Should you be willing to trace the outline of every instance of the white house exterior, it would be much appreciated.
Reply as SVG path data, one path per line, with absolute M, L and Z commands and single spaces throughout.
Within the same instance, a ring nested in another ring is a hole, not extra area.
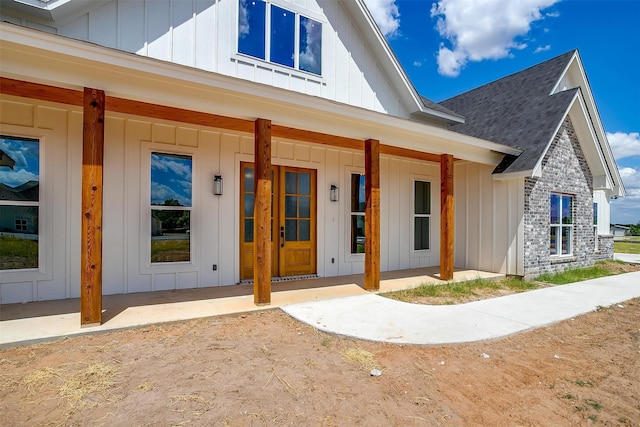
M 448 129 L 465 123 L 465 118 L 450 108 L 423 99 L 412 86 L 361 0 L 258 0 L 258 10 L 248 19 L 245 0 L 141 1 L 30 0 L 2 2 L 0 30 L 0 133 L 5 144 L 37 144 L 40 188 L 36 201 L 0 201 L 0 210 L 18 206 L 38 211 L 37 268 L 0 268 L 0 304 L 80 297 L 87 284 L 82 262 L 85 240 L 92 237 L 83 226 L 83 192 L 92 191 L 83 174 L 83 154 L 88 148 L 83 88 L 104 93 L 104 148 L 100 263 L 102 295 L 230 285 L 252 278 L 255 193 L 256 119 L 271 123 L 271 155 L 274 177 L 272 276 L 337 276 L 363 273 L 367 262 L 383 271 L 442 265 L 441 252 L 457 266 L 525 276 L 525 174 L 499 176 L 494 171 L 506 156 L 519 157 L 523 148 Z M 365 255 L 363 229 L 366 155 L 371 140 L 379 146 L 379 256 Z M 589 166 L 599 171 L 589 196 L 598 202 L 598 234 L 608 234 L 609 197 L 625 195 L 616 169 L 607 171 L 598 165 L 610 154 L 605 138 L 588 152 Z M 454 159 L 455 247 L 450 253 L 441 240 L 442 159 Z M 257 54 L 240 38 L 263 17 L 263 52 Z M 152 253 L 163 240 L 182 247 L 163 258 Z M 596 107 L 586 86 L 582 108 L 594 113 Z M 292 39 L 292 57 L 279 58 L 277 50 Z M 222 195 L 213 194 L 215 177 L 222 177 Z

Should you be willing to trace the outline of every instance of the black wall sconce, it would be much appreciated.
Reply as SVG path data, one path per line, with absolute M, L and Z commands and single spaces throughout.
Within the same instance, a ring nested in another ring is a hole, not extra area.
M 223 179 L 221 175 L 216 175 L 214 176 L 213 185 L 213 194 L 216 195 L 222 195 L 223 193 Z
M 330 201 L 334 202 L 338 202 L 339 200 L 339 188 L 335 185 L 332 184 L 330 187 Z

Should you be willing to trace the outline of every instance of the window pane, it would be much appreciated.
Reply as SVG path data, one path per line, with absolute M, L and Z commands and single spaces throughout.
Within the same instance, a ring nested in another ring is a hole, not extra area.
M 571 227 L 562 227 L 562 254 L 570 254 L 571 252 Z
M 300 241 L 310 241 L 310 221 L 308 220 L 299 220 L 298 223 L 299 232 L 299 236 L 298 236 Z
M 598 205 L 597 203 L 593 203 L 593 225 L 598 225 Z
M 38 268 L 38 207 L 34 206 L 0 206 L 0 270 Z
M 300 173 L 298 174 L 299 186 L 298 193 L 300 194 L 309 195 L 310 193 L 310 179 L 311 175 L 308 173 Z
M 297 188 L 297 173 L 293 172 L 286 172 L 285 175 L 285 190 L 286 194 L 296 194 L 298 193 Z
M 321 61 L 322 39 L 322 24 L 311 19 L 301 16 L 300 18 L 299 69 L 319 75 L 321 74 Z
M 181 262 L 190 260 L 190 211 L 184 210 L 152 210 L 151 233 L 151 263 L 166 262 Z
M 365 207 L 366 203 L 365 196 L 365 179 L 364 175 L 356 174 L 352 174 L 351 179 L 351 212 L 365 212 Z
M 285 199 L 285 217 L 288 218 L 297 218 L 297 197 L 295 196 L 286 196 Z
M 295 220 L 285 220 L 285 240 L 288 241 L 297 241 L 297 221 Z
M 238 52 L 262 59 L 265 59 L 265 25 L 266 21 L 265 14 L 265 3 L 260 0 L 239 0 L 239 7 L 238 38 Z
M 302 196 L 298 198 L 299 206 L 299 210 L 298 214 L 299 218 L 310 218 L 310 197 L 304 197 Z
M 430 182 L 415 181 L 415 214 L 430 214 Z
M 559 224 L 560 222 L 560 197 L 559 195 L 551 194 L 550 205 L 550 223 L 553 224 Z
M 365 215 L 351 215 L 351 253 L 365 253 L 365 232 L 364 228 L 365 222 Z
M 151 153 L 151 204 L 154 205 L 191 207 L 192 187 L 191 183 L 192 177 L 192 160 L 190 156 L 161 153 Z
M 254 192 L 254 169 L 252 168 L 248 168 L 248 167 L 244 169 L 244 191 L 247 192 Z
M 244 222 L 244 241 L 248 243 L 249 242 L 253 242 L 254 238 L 254 223 L 253 219 L 245 219 Z
M 573 223 L 572 216 L 572 197 L 570 196 L 562 196 L 562 223 L 565 224 L 571 224 Z
M 0 200 L 33 201 L 39 201 L 39 142 L 34 140 L 23 139 L 0 136 Z
M 254 194 L 250 193 L 244 195 L 244 215 L 247 217 L 253 217 L 254 215 Z
M 270 61 L 291 67 L 294 67 L 294 45 L 295 23 L 295 14 L 279 7 L 271 5 L 271 32 Z
M 423 217 L 415 218 L 414 225 L 414 250 L 422 250 L 429 249 L 429 218 Z
M 559 239 L 558 237 L 559 227 L 551 227 L 550 232 L 550 254 L 553 255 L 557 255 L 558 253 L 558 247 Z

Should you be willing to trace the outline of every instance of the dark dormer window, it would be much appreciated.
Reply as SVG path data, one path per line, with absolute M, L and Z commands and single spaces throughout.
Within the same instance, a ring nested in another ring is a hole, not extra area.
M 238 52 L 256 58 L 321 76 L 322 23 L 262 0 L 239 0 L 238 37 Z

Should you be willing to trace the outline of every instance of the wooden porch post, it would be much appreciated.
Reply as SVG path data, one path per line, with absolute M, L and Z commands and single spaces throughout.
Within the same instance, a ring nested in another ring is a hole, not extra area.
M 440 278 L 443 280 L 449 280 L 453 279 L 454 263 L 454 164 L 453 155 L 443 154 L 440 159 L 441 175 L 441 215 L 440 238 Z
M 255 123 L 255 152 L 254 156 L 255 168 L 255 175 L 254 179 L 255 185 L 254 220 L 254 304 L 259 305 L 268 305 L 271 301 L 271 267 L 272 263 L 271 222 L 271 120 L 257 119 Z
M 365 211 L 365 289 L 371 291 L 380 289 L 380 173 L 379 156 L 380 148 L 379 141 L 370 139 L 365 141 L 365 198 L 366 202 Z
M 81 288 L 80 292 L 81 308 L 81 326 L 88 326 L 102 324 L 102 246 L 103 188 L 104 119 L 105 91 L 84 87 L 83 107 L 82 200 L 81 247 Z

